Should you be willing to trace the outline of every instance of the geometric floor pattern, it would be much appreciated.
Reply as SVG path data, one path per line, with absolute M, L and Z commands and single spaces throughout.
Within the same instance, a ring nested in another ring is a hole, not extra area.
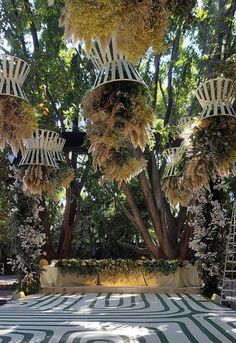
M 236 312 L 208 301 L 200 295 L 162 294 L 77 294 L 43 294 L 31 296 L 21 300 L 9 303 L 0 307 L 0 343 L 89 343 L 169 343 L 203 343 L 214 342 L 221 343 L 236 342 Z

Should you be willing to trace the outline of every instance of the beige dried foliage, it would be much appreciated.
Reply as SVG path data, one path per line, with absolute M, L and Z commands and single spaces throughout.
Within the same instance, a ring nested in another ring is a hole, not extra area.
M 192 194 L 189 190 L 189 188 L 186 188 L 184 184 L 183 186 L 182 179 L 178 176 L 165 177 L 162 188 L 168 201 L 175 207 L 176 205 L 180 204 L 183 206 L 187 207 L 191 199 L 191 194 Z
M 23 184 L 23 191 L 27 193 L 29 193 L 33 195 L 42 195 L 42 193 L 46 191 L 46 187 L 49 182 L 49 178 L 48 167 L 43 166 L 39 165 L 29 165 L 25 170 L 25 172 L 22 180 Z
M 25 101 L 15 97 L 7 96 L 2 96 L 0 99 L 0 149 L 3 150 L 7 144 L 10 146 L 14 155 L 17 156 L 20 149 L 23 155 L 25 150 L 24 148 L 23 140 L 31 137 L 32 134 L 37 125 L 34 109 Z

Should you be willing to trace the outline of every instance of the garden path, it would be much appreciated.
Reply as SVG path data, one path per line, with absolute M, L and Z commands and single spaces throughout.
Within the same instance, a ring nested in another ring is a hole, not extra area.
M 207 343 L 212 342 L 223 343 L 236 342 L 236 312 L 222 306 L 217 305 L 199 295 L 163 294 L 117 294 L 104 293 L 100 294 L 40 294 L 27 297 L 18 301 L 14 301 L 0 307 L 0 343 L 16 343 L 20 342 L 39 343 L 134 343 L 165 343 L 169 342 L 180 343 Z

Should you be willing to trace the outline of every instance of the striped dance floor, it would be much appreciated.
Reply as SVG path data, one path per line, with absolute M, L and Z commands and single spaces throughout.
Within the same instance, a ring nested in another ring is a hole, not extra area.
M 28 297 L 22 300 L 9 303 L 0 307 L 0 343 L 26 343 L 30 342 L 35 343 L 148 343 L 168 342 L 179 343 L 205 343 L 214 342 L 221 343 L 236 342 L 236 312 L 208 301 L 200 295 L 162 294 L 105 294 L 41 294 Z

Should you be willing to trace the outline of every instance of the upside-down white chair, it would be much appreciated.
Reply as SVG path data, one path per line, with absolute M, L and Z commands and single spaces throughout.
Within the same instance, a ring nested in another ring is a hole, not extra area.
M 178 176 L 178 171 L 176 167 L 177 162 L 179 161 L 181 157 L 183 152 L 183 148 L 181 147 L 173 147 L 175 148 L 170 148 L 163 151 L 163 156 L 165 159 L 167 163 L 165 167 L 163 178 L 175 176 Z
M 58 151 L 58 144 L 59 134 L 55 132 L 47 130 L 37 129 L 33 134 L 31 138 L 24 140 L 24 144 L 26 148 L 26 152 L 25 155 L 20 162 L 19 166 L 33 165 L 37 165 L 48 166 L 58 168 L 58 166 L 55 157 L 55 152 Z
M 201 119 L 209 118 L 215 116 L 231 116 L 236 117 L 236 114 L 232 106 L 233 106 L 235 99 L 234 91 L 235 89 L 235 85 L 233 81 L 229 79 L 223 78 L 216 78 L 205 82 L 200 85 L 196 92 L 196 96 L 202 108 Z
M 61 162 L 65 161 L 65 156 L 63 150 L 66 140 L 62 138 L 58 138 L 57 141 L 57 145 L 56 149 L 58 150 L 53 151 L 54 157 L 57 162 Z
M 186 128 L 192 127 L 196 122 L 198 118 L 196 117 L 192 117 L 189 116 L 181 118 L 178 120 L 178 125 L 177 127 L 179 131 L 181 131 L 185 129 Z
M 96 88 L 102 85 L 110 82 L 119 81 L 132 81 L 140 83 L 146 86 L 146 85 L 137 71 L 133 64 L 127 61 L 124 54 L 120 54 L 117 49 L 116 44 L 115 37 L 112 37 L 105 50 L 99 40 L 94 41 L 92 47 L 91 52 L 89 56 L 91 59 L 97 71 L 96 79 L 93 88 Z
M 30 65 L 23 60 L 17 57 L 10 55 L 2 54 L 0 57 L 0 95 L 6 95 L 20 98 L 24 100 L 28 101 L 26 96 L 22 88 L 22 86 L 30 70 Z

